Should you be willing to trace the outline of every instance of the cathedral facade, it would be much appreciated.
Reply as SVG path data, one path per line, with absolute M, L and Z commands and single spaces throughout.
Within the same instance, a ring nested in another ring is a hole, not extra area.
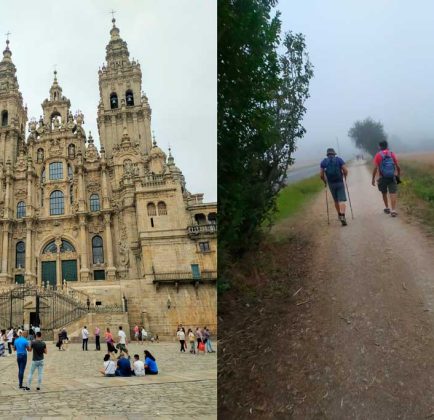
M 57 290 L 74 289 L 86 295 L 91 308 L 121 306 L 128 315 L 129 325 L 139 324 L 162 336 L 172 334 L 177 324 L 216 328 L 216 203 L 203 203 L 203 194 L 192 194 L 187 189 L 184 177 L 169 149 L 167 156 L 151 136 L 151 108 L 146 95 L 142 93 L 142 75 L 139 62 L 130 59 L 127 44 L 122 39 L 114 19 L 109 42 L 106 48 L 106 62 L 99 71 L 98 127 L 101 149 L 96 148 L 91 133 L 86 134 L 83 127 L 84 117 L 81 113 L 72 114 L 69 100 L 64 96 L 55 71 L 49 97 L 42 102 L 43 116 L 27 121 L 27 110 L 24 106 L 8 41 L 0 67 L 0 286 L 12 288 L 24 284 Z

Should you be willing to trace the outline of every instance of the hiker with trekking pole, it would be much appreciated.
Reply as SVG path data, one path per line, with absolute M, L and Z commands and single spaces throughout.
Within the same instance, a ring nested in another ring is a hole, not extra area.
M 327 183 L 334 202 L 337 213 L 342 226 L 346 226 L 347 223 L 345 215 L 347 198 L 345 189 L 347 174 L 348 176 L 348 170 L 343 159 L 337 156 L 335 150 L 332 148 L 328 148 L 326 153 L 327 157 L 323 159 L 320 165 L 320 177 L 324 183 L 325 188 L 328 222 L 329 223 Z
M 401 170 L 396 155 L 388 149 L 388 141 L 381 141 L 379 144 L 380 151 L 375 155 L 374 160 L 375 166 L 372 175 L 372 185 L 375 186 L 377 173 L 380 175 L 377 181 L 378 188 L 381 193 L 385 205 L 384 212 L 385 214 L 389 214 L 393 217 L 397 216 L 396 208 L 397 202 L 397 185 L 401 182 L 400 179 Z M 390 209 L 389 207 L 388 192 L 390 199 Z

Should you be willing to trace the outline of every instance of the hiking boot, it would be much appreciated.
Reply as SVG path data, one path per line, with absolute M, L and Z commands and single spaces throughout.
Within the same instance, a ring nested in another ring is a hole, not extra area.
M 396 217 L 398 215 L 396 211 L 391 211 L 391 217 Z
M 385 214 L 390 214 L 391 212 L 389 208 L 385 208 L 384 211 Z

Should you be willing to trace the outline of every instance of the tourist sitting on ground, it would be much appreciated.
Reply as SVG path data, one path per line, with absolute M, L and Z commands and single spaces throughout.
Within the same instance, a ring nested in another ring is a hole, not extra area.
M 115 375 L 116 369 L 116 365 L 114 361 L 110 359 L 110 354 L 106 354 L 104 357 L 104 368 L 100 369 L 100 373 L 107 377 L 113 377 L 117 375 Z
M 145 369 L 144 364 L 140 359 L 138 354 L 135 354 L 134 357 L 133 367 L 132 370 L 132 374 L 136 376 L 145 376 Z
M 61 345 L 60 350 L 66 350 L 66 346 L 68 343 L 68 339 L 67 332 L 65 328 L 62 328 L 61 332 L 60 336 L 61 334 L 60 340 L 61 338 Z
M 144 350 L 145 358 L 144 364 L 145 368 L 145 373 L 151 375 L 159 374 L 158 373 L 158 367 L 156 361 L 154 357 L 148 350 Z
M 117 368 L 115 372 L 116 377 L 117 376 L 128 377 L 132 375 L 131 370 L 131 365 L 129 360 L 122 351 L 117 362 Z

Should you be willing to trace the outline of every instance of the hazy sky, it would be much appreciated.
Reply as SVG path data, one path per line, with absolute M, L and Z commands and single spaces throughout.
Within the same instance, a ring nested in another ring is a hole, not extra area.
M 434 139 L 434 1 L 366 0 L 360 1 L 314 0 L 302 1 L 280 0 L 278 8 L 282 13 L 283 29 L 305 34 L 308 51 L 315 69 L 310 91 L 311 97 L 307 103 L 308 110 L 304 122 L 308 134 L 299 143 L 299 149 L 295 156 L 302 160 L 323 153 L 328 145 L 335 147 L 338 135 L 342 153 L 349 153 L 351 147 L 347 134 L 354 121 L 368 117 L 382 121 L 386 132 L 390 135 L 397 135 L 405 142 Z
M 42 112 L 41 103 L 48 97 L 53 78 L 53 66 L 57 64 L 58 80 L 66 97 L 70 99 L 72 113 L 79 109 L 85 114 L 85 131 L 91 130 L 95 140 L 99 144 L 96 120 L 99 97 L 98 80 L 98 68 L 105 62 L 105 48 L 110 38 L 109 32 L 112 26 L 110 10 L 114 8 L 116 21 L 121 37 L 127 42 L 131 58 L 135 58 L 140 62 L 142 71 L 142 89 L 148 96 L 152 110 L 152 128 L 155 132 L 159 146 L 167 151 L 169 143 L 177 165 L 184 173 L 189 191 L 193 193 L 204 192 L 206 201 L 216 201 L 216 29 L 216 0 L 84 0 L 68 1 L 64 0 L 12 1 L 0 0 L 0 49 L 4 49 L 6 32 L 11 31 L 10 47 L 24 101 L 28 107 L 28 116 L 39 118 Z

